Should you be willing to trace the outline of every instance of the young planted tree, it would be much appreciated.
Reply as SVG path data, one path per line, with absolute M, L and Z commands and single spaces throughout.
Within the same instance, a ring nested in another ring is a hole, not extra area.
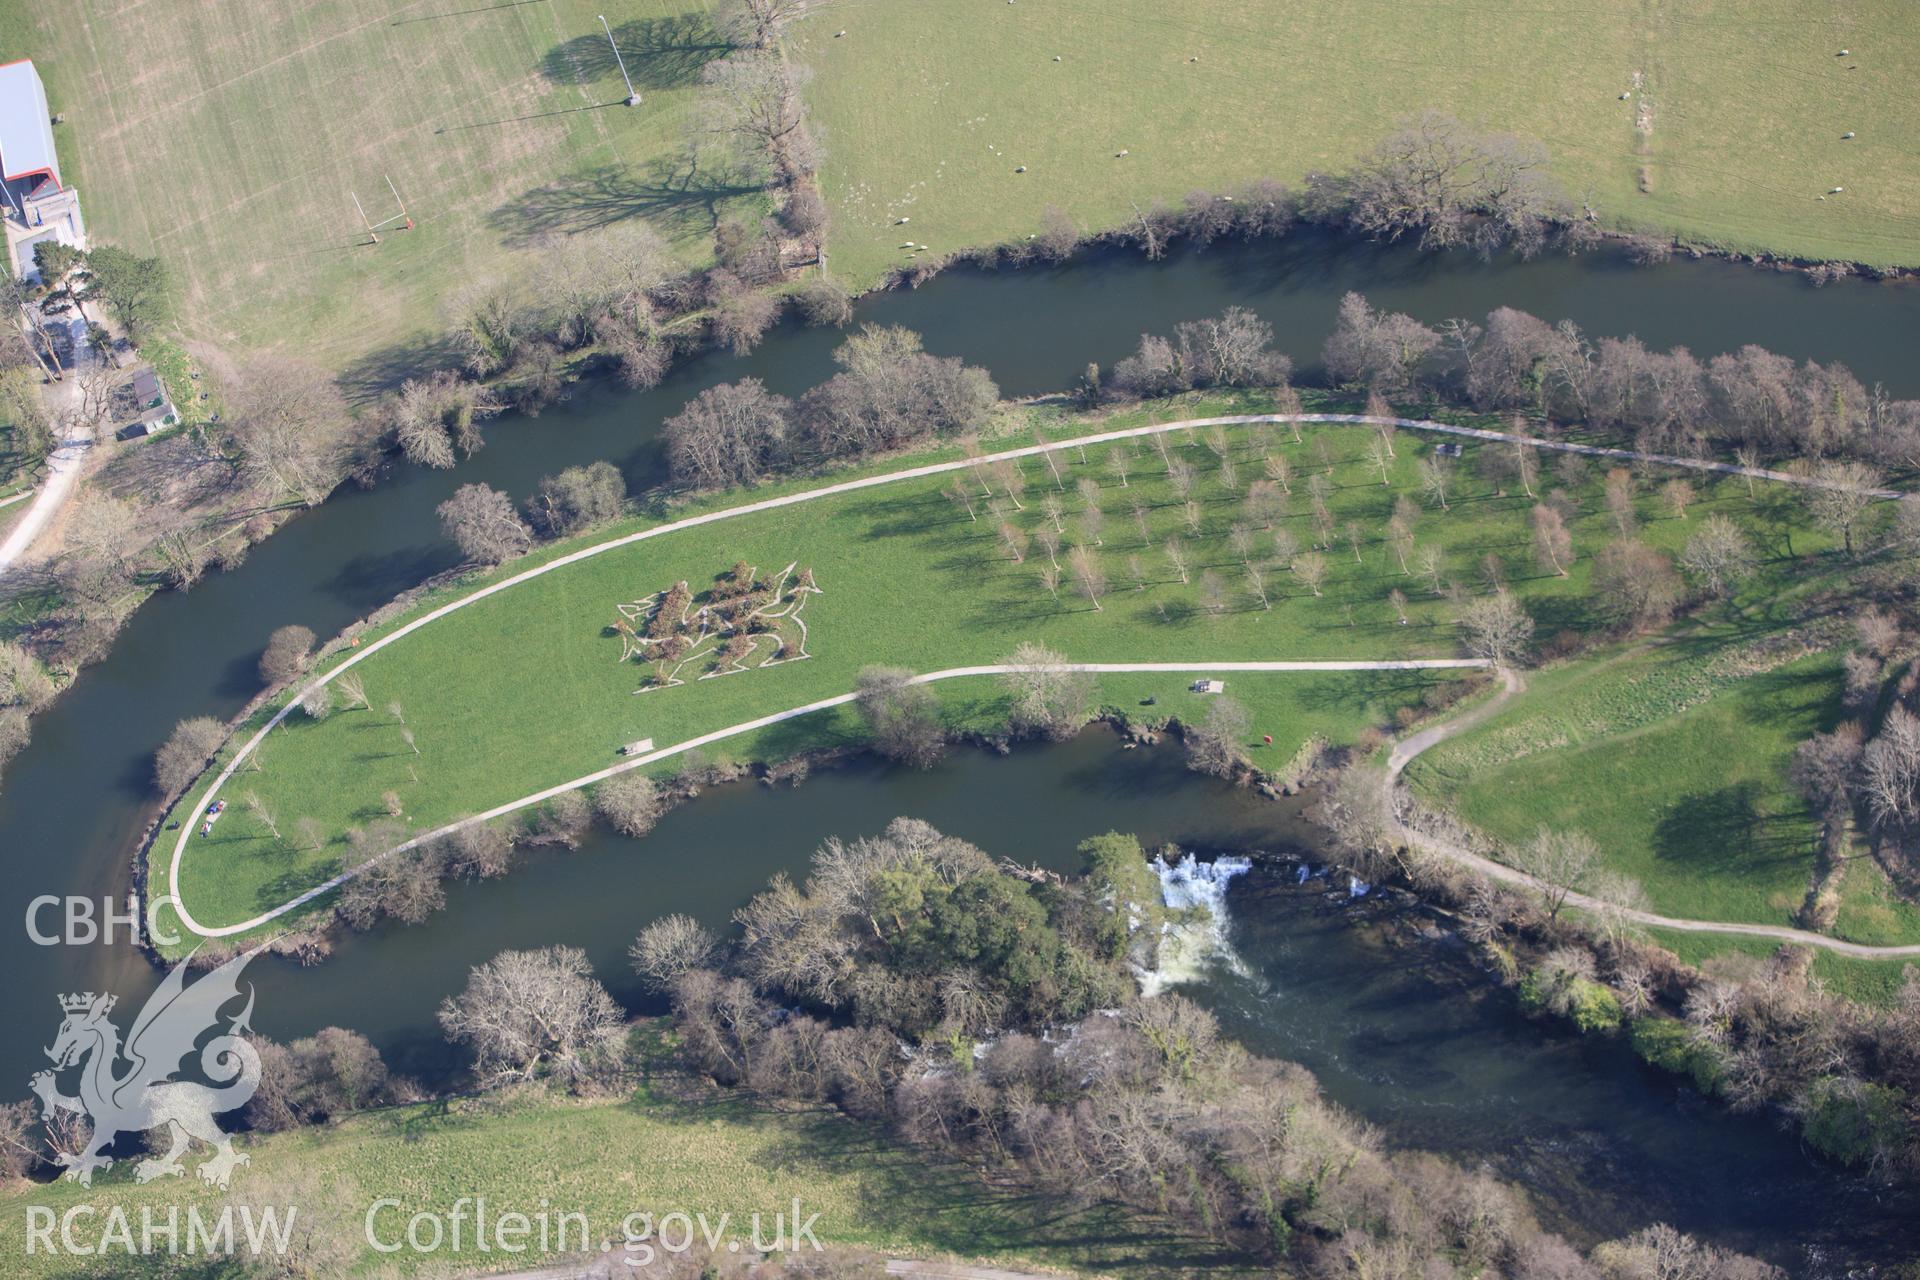
M 1431 455 L 1420 460 L 1417 466 L 1418 479 L 1422 490 L 1429 500 L 1445 511 L 1450 510 L 1448 496 L 1452 487 L 1452 471 L 1450 463 L 1440 455 Z
M 1535 558 L 1544 567 L 1562 577 L 1568 576 L 1568 567 L 1572 557 L 1571 534 L 1558 510 L 1545 504 L 1537 504 L 1532 509 L 1530 516 Z
M 1681 520 L 1687 519 L 1689 509 L 1694 503 L 1697 496 L 1692 485 L 1684 479 L 1676 478 L 1666 482 L 1661 491 L 1662 502 L 1672 517 Z
M 1267 477 L 1280 487 L 1283 494 L 1292 495 L 1293 465 L 1285 455 L 1276 452 L 1267 457 L 1264 467 Z
M 1210 617 L 1219 617 L 1225 613 L 1228 602 L 1228 591 L 1222 578 L 1213 570 L 1209 569 L 1202 572 L 1199 585 L 1202 606 Z
M 1427 581 L 1429 589 L 1434 596 L 1444 595 L 1442 576 L 1445 566 L 1444 551 L 1437 545 L 1429 544 L 1418 549 L 1414 558 L 1418 574 Z
M 1607 508 L 1615 526 L 1616 532 L 1621 538 L 1630 538 L 1637 528 L 1638 520 L 1634 499 L 1634 482 L 1632 474 L 1628 469 L 1615 467 L 1609 470 L 1604 481 L 1604 495 Z
M 340 675 L 332 682 L 346 702 L 347 709 L 361 708 L 370 709 L 370 704 L 365 689 L 363 679 L 357 671 L 348 671 Z
M 1287 511 L 1286 497 L 1275 481 L 1264 479 L 1251 482 L 1242 508 L 1249 520 L 1260 525 L 1263 530 L 1271 530 L 1277 520 L 1285 518 Z
M 1002 545 L 1006 548 L 1010 560 L 1016 564 L 1024 562 L 1029 536 L 1011 521 L 1002 521 L 999 529 Z
M 1308 588 L 1315 597 L 1320 597 L 1327 574 L 1327 563 L 1323 555 L 1317 552 L 1309 552 L 1292 558 L 1291 570 L 1304 586 Z
M 1168 537 L 1162 549 L 1170 567 L 1178 576 L 1183 585 L 1189 583 L 1189 562 L 1187 550 L 1178 537 Z
M 1085 545 L 1074 546 L 1069 555 L 1069 564 L 1076 590 L 1089 602 L 1094 612 L 1104 612 L 1099 600 L 1108 592 L 1109 586 L 1108 578 L 1101 567 L 1097 555 Z
M 1377 435 L 1370 438 L 1367 449 L 1367 454 L 1370 464 L 1379 471 L 1382 488 L 1390 485 L 1390 470 L 1393 457 L 1384 438 Z

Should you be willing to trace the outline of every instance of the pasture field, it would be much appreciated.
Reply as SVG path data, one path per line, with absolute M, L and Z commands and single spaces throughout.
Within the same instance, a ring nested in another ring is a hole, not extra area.
M 1382 0 L 1250 0 L 1227 7 L 1201 0 L 960 0 L 932 5 L 843 0 L 792 29 L 792 54 L 813 73 L 806 96 L 827 150 L 821 179 L 835 213 L 832 267 L 851 286 L 869 287 L 905 258 L 906 238 L 944 254 L 1030 234 L 1053 203 L 1090 230 L 1121 225 L 1152 202 L 1268 175 L 1295 184 L 1311 169 L 1340 171 L 1409 113 L 1432 105 L 1476 123 L 1538 137 L 1552 149 L 1563 186 L 1612 226 L 1670 232 L 1706 245 L 1884 265 L 1920 263 L 1920 100 L 1907 90 L 1920 70 L 1920 40 L 1902 0 L 1717 0 L 1681 7 L 1615 0 L 1515 9 L 1460 0 L 1411 7 Z M 0 57 L 33 56 L 65 121 L 56 136 L 96 237 L 163 257 L 179 281 L 181 329 L 205 358 L 275 347 L 304 352 L 366 386 L 417 366 L 444 325 L 445 300 L 467 283 L 539 270 L 533 241 L 632 218 L 652 221 L 689 266 L 707 263 L 717 215 L 765 208 L 764 196 L 686 154 L 699 66 L 722 53 L 702 0 L 319 0 L 292 6 L 217 0 L 82 0 L 66 7 L 0 0 Z M 352 197 L 377 221 L 396 211 L 384 181 L 391 176 L 417 225 L 367 247 Z M 598 25 L 606 11 L 646 102 L 632 111 Z
M 252 1162 L 236 1176 L 230 1198 L 238 1204 L 298 1204 L 303 1221 L 345 1248 L 315 1274 L 450 1275 L 540 1261 L 537 1249 L 514 1258 L 474 1252 L 470 1215 L 462 1254 L 377 1253 L 365 1242 L 363 1220 L 373 1201 L 392 1196 L 405 1206 L 376 1220 L 384 1242 L 403 1235 L 408 1217 L 419 1210 L 446 1215 L 462 1197 L 485 1196 L 490 1213 L 574 1210 L 587 1215 L 595 1250 L 604 1232 L 617 1240 L 630 1212 L 706 1214 L 711 1230 L 738 1231 L 745 1250 L 751 1214 L 763 1213 L 763 1239 L 772 1234 L 772 1215 L 799 1197 L 822 1245 L 1102 1271 L 1147 1257 L 1173 1267 L 1204 1264 L 1206 1250 L 1102 1207 L 1066 1212 L 1056 1203 L 986 1185 L 967 1168 L 885 1142 L 877 1132 L 829 1111 L 758 1109 L 735 1098 L 687 1104 L 643 1085 L 622 1097 L 584 1102 L 540 1096 L 419 1105 L 353 1115 L 337 1125 L 239 1140 Z M 111 1206 L 125 1207 L 138 1231 L 143 1206 L 164 1222 L 167 1207 L 193 1205 L 217 1215 L 224 1196 L 190 1176 L 136 1185 L 128 1161 L 99 1177 L 91 1190 L 66 1182 L 15 1185 L 0 1194 L 0 1207 L 18 1223 L 32 1204 L 61 1213 L 75 1204 L 96 1205 L 102 1225 Z M 18 1233 L 11 1233 L 9 1276 L 78 1275 L 71 1256 L 25 1256 Z M 124 1258 L 93 1275 L 178 1275 L 162 1253 L 148 1272 Z
M 1373 434 L 1365 428 L 1306 426 L 1297 444 L 1287 429 L 1236 428 L 1227 439 L 1237 487 L 1227 485 L 1221 458 L 1190 430 L 1168 437 L 1171 465 L 1192 468 L 1199 534 L 1191 533 L 1167 463 L 1140 441 L 1125 486 L 1111 466 L 1116 445 L 1058 450 L 1059 487 L 1042 458 L 1026 458 L 1024 508 L 1011 517 L 1032 536 L 1049 526 L 1048 496 L 1060 500 L 1068 544 L 1091 543 L 1078 481 L 1093 480 L 1105 521 L 1093 553 L 1111 588 L 1097 611 L 1066 582 L 1054 600 L 1040 578 L 1047 554 L 1036 539 L 1016 565 L 988 517 L 977 522 L 941 492 L 950 476 L 912 479 L 686 529 L 579 560 L 445 616 L 355 665 L 371 704 L 315 721 L 296 711 L 265 740 L 260 771 L 236 773 L 214 835 L 189 841 L 180 886 L 195 916 L 212 926 L 244 920 L 338 871 L 347 855 L 346 830 L 381 817 L 383 794 L 399 797 L 408 829 L 422 831 L 609 766 L 618 744 L 649 736 L 660 746 L 851 690 L 860 667 L 877 662 L 923 671 L 1003 661 L 1021 640 L 1040 640 L 1078 662 L 1447 658 L 1460 653 L 1450 602 L 1399 562 L 1383 531 L 1396 499 L 1418 492 L 1413 475 L 1433 441 L 1401 433 L 1385 484 L 1365 453 Z M 623 657 L 614 609 L 684 579 L 698 591 L 738 559 L 773 572 L 792 562 L 812 570 L 822 591 L 806 605 L 810 658 L 635 694 L 648 669 Z M 1441 577 L 1472 591 L 1492 567 L 1521 594 L 1546 636 L 1591 627 L 1587 557 L 1607 540 L 1597 471 L 1562 475 L 1582 508 L 1572 525 L 1577 558 L 1566 578 L 1534 567 L 1525 522 L 1532 501 L 1479 477 L 1472 445 L 1444 511 L 1430 501 L 1415 521 L 1415 541 L 1442 551 Z M 1231 676 L 1230 690 L 1253 694 L 1254 734 L 1275 734 L 1260 762 L 1276 767 L 1313 731 L 1339 742 L 1422 697 L 1426 684 L 1391 673 L 1375 684 L 1362 677 Z M 1273 535 L 1243 513 L 1242 496 L 1267 450 L 1296 467 L 1291 511 L 1275 525 L 1305 548 L 1313 541 L 1308 490 L 1324 475 L 1337 531 L 1319 596 L 1299 577 L 1270 569 L 1263 609 L 1233 541 L 1232 526 L 1250 523 L 1255 561 L 1272 562 Z M 735 760 L 774 759 L 858 731 L 850 715 L 795 719 L 710 749 Z M 1646 495 L 1642 537 L 1671 549 L 1711 510 L 1754 524 L 1744 483 L 1706 482 L 1689 521 L 1659 515 Z M 1180 678 L 1149 687 L 1129 678 L 1107 690 L 1129 710 L 1155 692 L 1161 714 L 1193 714 Z M 585 544 L 561 544 L 448 589 L 410 615 Z M 998 718 L 990 680 L 957 695 L 956 724 L 969 727 Z M 1254 395 L 1156 406 L 1169 419 L 1262 408 Z M 1062 421 L 1034 411 L 1057 438 L 1140 421 L 1140 413 Z M 1170 536 L 1188 547 L 1187 583 L 1163 552 Z M 279 839 L 241 802 L 255 792 L 282 830 Z M 325 837 L 315 847 L 295 842 L 298 820 L 313 819 Z M 752 498 L 821 484 L 816 477 L 753 491 Z M 1151 542 L 1143 541 L 1129 508 L 1141 499 Z M 1762 575 L 1761 592 L 1792 571 L 1782 562 Z M 631 522 L 589 536 L 596 543 L 642 526 Z M 173 853 L 170 838 L 155 848 L 163 872 Z M 204 781 L 174 817 L 198 809 Z M 1389 598 L 1405 594 L 1405 625 Z M 1802 531 L 1802 554 L 1821 543 Z M 707 505 L 740 505 L 735 493 Z
M 935 5 L 845 2 L 799 28 L 796 51 L 816 72 L 808 97 L 828 148 L 822 181 L 835 212 L 834 268 L 860 283 L 907 260 L 903 241 L 929 244 L 936 256 L 1036 233 L 1047 205 L 1059 205 L 1088 230 L 1120 226 L 1152 202 L 1268 176 L 1295 185 L 1311 170 L 1340 172 L 1409 114 L 1431 107 L 1545 142 L 1569 197 L 1591 203 L 1605 225 L 1662 232 L 1714 247 L 1890 265 L 1920 263 L 1920 174 L 1911 139 L 1920 135 L 1920 33 L 1904 0 L 1713 0 L 1680 6 L 1621 0 L 1512 6 L 1457 0 L 1415 5 L 1379 0 L 1037 0 L 957 0 Z
M 692 265 L 708 260 L 713 209 L 736 197 L 679 167 L 698 66 L 717 53 L 701 0 L 312 0 L 295 5 L 220 0 L 83 0 L 70 6 L 0 0 L 0 56 L 33 56 L 64 123 L 55 131 L 65 172 L 81 192 L 92 236 L 163 258 L 179 284 L 179 316 L 187 338 L 230 353 L 285 347 L 342 369 L 363 358 L 444 330 L 443 300 L 467 283 L 536 267 L 535 239 L 633 217 L 647 217 Z M 596 14 L 612 20 L 646 103 L 631 110 Z M 368 247 L 353 197 L 375 223 L 397 212 L 388 176 L 416 222 L 414 231 L 393 231 Z

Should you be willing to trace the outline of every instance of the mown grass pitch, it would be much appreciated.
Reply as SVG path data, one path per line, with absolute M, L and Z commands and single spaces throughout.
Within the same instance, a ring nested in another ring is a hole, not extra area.
M 700 61 L 717 54 L 701 0 L 310 0 L 295 4 L 240 3 L 235 0 L 84 0 L 67 6 L 0 0 L 5 57 L 33 56 L 65 121 L 56 133 L 66 174 L 81 190 L 92 235 L 164 258 L 181 285 L 181 318 L 190 337 L 223 348 L 289 347 L 337 366 L 398 341 L 444 328 L 443 300 L 466 282 L 533 266 L 524 242 L 543 230 L 568 231 L 626 217 L 648 217 L 695 264 L 708 258 L 711 220 L 703 183 L 673 184 Z M 417 225 L 368 247 L 353 195 L 375 223 L 397 212 L 385 179 L 390 176 Z M 619 31 L 645 105 L 631 110 L 596 15 L 604 11 Z
M 1050 202 L 1095 230 L 1122 224 L 1152 201 L 1266 176 L 1295 184 L 1312 169 L 1340 172 L 1408 114 L 1433 106 L 1471 122 L 1537 137 L 1548 146 L 1570 197 L 1590 200 L 1607 224 L 1667 231 L 1704 244 L 1891 265 L 1920 263 L 1920 173 L 1910 142 L 1920 131 L 1920 30 L 1904 0 L 1717 0 L 1677 6 L 1618 0 L 1521 6 L 1352 0 L 953 0 L 935 5 L 868 3 L 840 6 L 801 28 L 798 51 L 817 71 L 809 96 L 829 149 L 822 179 L 837 216 L 834 267 L 860 281 L 907 260 L 901 242 L 928 243 L 937 255 L 1035 233 Z

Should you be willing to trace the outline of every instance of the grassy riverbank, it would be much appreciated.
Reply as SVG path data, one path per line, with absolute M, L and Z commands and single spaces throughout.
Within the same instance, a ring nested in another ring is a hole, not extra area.
M 907 260 L 902 241 L 930 244 L 934 257 L 1039 231 L 1043 209 L 1057 204 L 1090 230 L 1124 225 L 1153 202 L 1269 176 L 1296 185 L 1309 171 L 1341 172 L 1411 113 L 1432 109 L 1543 141 L 1565 190 L 1595 207 L 1604 223 L 1726 248 L 1890 265 L 1920 262 L 1911 222 L 1920 204 L 1920 176 L 1904 149 L 1920 125 L 1920 104 L 1906 88 L 1920 68 L 1920 41 L 1900 0 L 1717 0 L 1681 10 L 1626 0 L 1522 10 L 1454 3 L 1413 6 L 1260 0 L 1224 8 L 1203 0 L 1109 0 L 1103 3 L 965 0 L 937 6 L 871 5 L 803 25 L 796 52 L 818 70 L 809 93 L 813 114 L 831 143 L 821 174 L 838 219 L 832 242 L 836 269 L 860 281 Z M 910 235 L 892 223 L 910 215 Z
M 231 1200 L 242 1205 L 294 1204 L 330 1244 L 315 1275 L 375 1268 L 378 1274 L 442 1275 L 540 1262 L 538 1251 L 507 1257 L 473 1253 L 470 1219 L 465 1254 L 378 1253 L 365 1242 L 363 1224 L 369 1205 L 388 1196 L 402 1203 L 376 1220 L 383 1242 L 403 1235 L 408 1217 L 419 1210 L 448 1215 L 463 1197 L 485 1197 L 490 1214 L 576 1211 L 587 1215 L 594 1249 L 634 1212 L 704 1214 L 712 1226 L 726 1213 L 745 1241 L 751 1214 L 764 1214 L 763 1239 L 772 1233 L 772 1215 L 800 1199 L 823 1245 L 873 1248 L 896 1256 L 946 1256 L 989 1263 L 1106 1271 L 1141 1262 L 1177 1269 L 1206 1265 L 1207 1251 L 1100 1206 L 1079 1211 L 984 1183 L 968 1168 L 897 1145 L 832 1111 L 774 1110 L 736 1099 L 683 1103 L 644 1086 L 616 1099 L 582 1102 L 544 1097 L 430 1104 L 356 1115 L 337 1125 L 240 1140 L 252 1162 L 235 1176 Z M 94 1206 L 99 1214 L 78 1229 L 98 1235 L 112 1206 L 131 1213 L 137 1241 L 141 1210 L 193 1205 L 216 1214 L 226 1197 L 190 1176 L 135 1186 L 128 1161 L 99 1178 L 91 1190 L 65 1181 L 0 1190 L 0 1213 L 17 1226 L 31 1207 Z M 83 1262 L 69 1256 L 25 1256 L 17 1229 L 5 1244 L 9 1276 L 172 1275 L 163 1261 L 149 1273 L 122 1257 Z
M 210 838 L 191 838 L 183 855 L 180 889 L 198 920 L 216 927 L 253 917 L 342 869 L 352 854 L 347 831 L 382 818 L 390 792 L 407 831 L 420 832 L 610 766 L 618 744 L 650 736 L 658 747 L 851 690 L 859 668 L 877 662 L 927 671 L 1002 661 L 1021 640 L 1040 640 L 1079 662 L 1133 662 L 1450 657 L 1459 652 L 1452 605 L 1433 587 L 1451 580 L 1472 591 L 1491 564 L 1525 601 L 1544 637 L 1593 629 L 1589 556 L 1609 539 L 1597 474 L 1568 472 L 1555 481 L 1573 489 L 1575 558 L 1565 577 L 1533 567 L 1525 524 L 1532 500 L 1477 476 L 1473 451 L 1455 468 L 1446 508 L 1429 499 L 1412 519 L 1415 544 L 1438 551 L 1437 579 L 1419 577 L 1413 548 L 1404 572 L 1384 530 L 1392 508 L 1420 491 L 1414 477 L 1433 440 L 1401 434 L 1383 486 L 1363 427 L 1305 427 L 1298 443 L 1287 430 L 1233 429 L 1223 457 L 1190 430 L 1170 436 L 1167 462 L 1146 442 L 1058 450 L 1053 461 L 1025 459 L 1023 509 L 1009 514 L 1031 540 L 1017 564 L 993 525 L 942 494 L 952 475 L 917 478 L 680 529 L 573 562 L 452 612 L 356 664 L 369 703 L 316 720 L 296 711 L 264 741 L 258 771 L 239 772 L 224 793 L 230 807 Z M 685 683 L 636 695 L 648 668 L 623 660 L 615 609 L 684 579 L 700 591 L 737 559 L 772 574 L 791 562 L 811 569 L 822 591 L 806 604 L 809 658 L 702 680 L 698 664 Z M 1277 768 L 1310 733 L 1341 743 L 1423 697 L 1427 680 L 1387 674 L 1231 676 L 1229 689 L 1250 702 L 1259 762 Z M 1324 483 L 1334 531 L 1319 588 L 1276 567 L 1273 537 L 1242 505 L 1266 451 L 1289 460 L 1295 497 L 1275 528 L 1306 549 L 1315 540 L 1308 490 Z M 1126 426 L 1265 406 L 1253 396 L 1187 400 L 1087 420 L 1048 410 L 1011 410 L 999 447 Z M 710 756 L 766 761 L 858 737 L 856 719 L 842 708 L 715 744 Z M 1041 578 L 1049 499 L 1059 502 L 1068 544 L 1085 543 L 1109 587 L 1097 610 L 1066 581 L 1054 599 Z M 1689 519 L 1659 515 L 1644 492 L 1642 538 L 1671 550 L 1709 512 L 1755 520 L 1744 482 L 1704 480 Z M 363 644 L 481 585 L 642 527 L 639 520 L 552 548 L 454 586 L 359 638 Z M 1178 677 L 1110 681 L 1103 696 L 1135 715 L 1195 715 L 1201 708 Z M 1005 715 L 994 683 L 980 678 L 942 688 L 952 729 L 988 729 Z M 826 483 L 815 477 L 713 498 L 672 514 L 675 518 Z M 1758 596 L 1793 577 L 1795 562 L 1774 561 L 1751 588 Z M 1091 481 L 1103 519 L 1096 546 L 1079 481 Z M 1193 472 L 1191 516 L 1175 493 L 1180 470 Z M 161 884 L 174 852 L 170 833 L 155 848 Z M 205 780 L 171 816 L 178 821 L 200 808 Z M 1185 545 L 1184 576 L 1163 550 L 1169 537 Z M 1140 499 L 1149 537 L 1143 540 L 1128 506 Z M 279 836 L 244 802 L 257 794 Z M 1235 547 L 1234 525 L 1246 525 L 1253 548 Z M 1255 586 L 1242 561 L 1270 566 Z M 1114 467 L 1115 450 L 1130 458 L 1125 484 Z M 893 459 L 868 471 L 895 470 L 922 459 Z M 1801 529 L 1802 554 L 1821 544 Z

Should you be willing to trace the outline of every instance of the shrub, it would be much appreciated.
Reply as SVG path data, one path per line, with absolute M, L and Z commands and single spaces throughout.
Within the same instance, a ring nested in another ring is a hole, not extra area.
M 1817 1151 L 1845 1165 L 1873 1164 L 1902 1149 L 1905 1139 L 1905 1124 L 1902 1109 L 1905 1093 L 1894 1087 L 1835 1077 L 1823 1077 L 1815 1082 L 1809 1092 L 1802 1135 Z
M 1649 1064 L 1676 1074 L 1688 1076 L 1699 1091 L 1711 1095 L 1720 1091 L 1724 1077 L 1724 1070 L 1715 1050 L 1696 1041 L 1687 1025 L 1675 1019 L 1659 1016 L 1646 1016 L 1634 1020 L 1629 1027 L 1630 1043 L 1637 1054 Z

